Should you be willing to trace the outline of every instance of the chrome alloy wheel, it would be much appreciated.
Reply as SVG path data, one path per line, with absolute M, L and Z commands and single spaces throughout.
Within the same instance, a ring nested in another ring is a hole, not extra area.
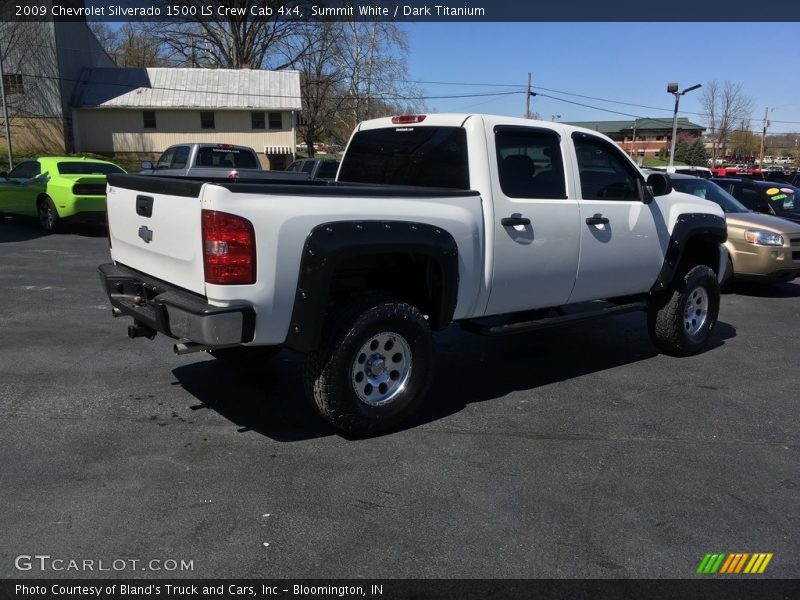
M 384 332 L 373 335 L 356 354 L 351 373 L 351 380 L 355 393 L 361 401 L 370 406 L 378 406 L 391 402 L 394 397 L 403 390 L 410 376 L 412 368 L 412 357 L 410 347 L 406 340 L 396 333 Z
M 696 287 L 690 294 L 685 306 L 684 315 L 684 327 L 688 335 L 695 335 L 703 326 L 706 322 L 709 308 L 709 297 L 707 291 L 702 287 Z
M 38 212 L 39 222 L 42 228 L 46 231 L 51 231 L 55 226 L 55 221 L 56 221 L 54 212 L 50 204 L 46 201 L 40 201 L 38 207 Z

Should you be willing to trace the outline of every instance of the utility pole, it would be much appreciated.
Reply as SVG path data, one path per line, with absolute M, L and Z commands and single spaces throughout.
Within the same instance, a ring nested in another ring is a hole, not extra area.
M 759 156 L 759 168 L 763 170 L 763 161 L 765 145 L 765 138 L 767 129 L 770 124 L 768 120 L 768 107 L 765 107 L 761 140 Z
M 530 120 L 531 116 L 530 108 L 531 88 L 531 74 L 529 71 L 528 76 L 527 90 L 526 97 L 526 105 L 525 118 Z
M 9 172 L 13 167 L 13 158 L 11 137 L 6 96 L 4 77 L 2 54 L 0 54 L 0 96 L 2 99 L 2 108 L 5 127 L 5 133 L 9 167 Z

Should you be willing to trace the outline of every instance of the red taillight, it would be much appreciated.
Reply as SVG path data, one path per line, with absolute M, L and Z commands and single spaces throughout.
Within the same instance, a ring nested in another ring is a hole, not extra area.
M 202 233 L 205 281 L 210 284 L 227 285 L 243 285 L 256 283 L 256 251 L 254 230 L 251 222 L 244 218 L 224 212 L 209 210 L 202 210 Z
M 396 116 L 393 116 L 391 120 L 393 124 L 404 124 L 419 123 L 425 120 L 426 115 L 400 115 Z

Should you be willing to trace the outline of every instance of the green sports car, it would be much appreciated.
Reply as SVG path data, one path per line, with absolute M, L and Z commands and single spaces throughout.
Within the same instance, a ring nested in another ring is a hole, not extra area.
M 0 214 L 4 214 L 37 217 L 42 228 L 49 233 L 58 231 L 67 222 L 103 222 L 105 211 L 106 176 L 110 173 L 124 173 L 123 169 L 110 162 L 87 158 L 63 156 L 47 156 L 23 161 L 9 173 L 0 173 Z

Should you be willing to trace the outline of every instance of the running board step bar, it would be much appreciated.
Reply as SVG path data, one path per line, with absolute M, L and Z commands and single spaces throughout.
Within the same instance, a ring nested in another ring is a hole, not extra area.
M 642 300 L 623 304 L 606 305 L 600 309 L 588 310 L 571 314 L 561 314 L 529 320 L 509 320 L 514 315 L 507 315 L 503 317 L 491 317 L 461 322 L 461 326 L 466 330 L 477 334 L 489 336 L 500 336 L 541 330 L 558 326 L 592 320 L 604 317 L 646 310 L 648 305 L 647 301 Z

